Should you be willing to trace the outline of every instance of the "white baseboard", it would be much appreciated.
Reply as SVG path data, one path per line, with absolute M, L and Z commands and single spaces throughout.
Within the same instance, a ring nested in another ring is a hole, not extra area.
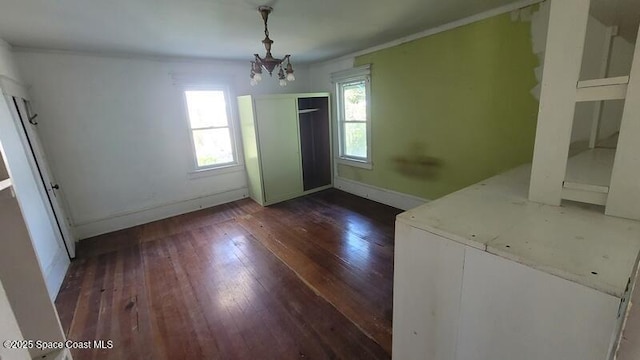
M 404 210 L 408 210 L 427 203 L 429 200 L 414 196 L 366 184 L 341 177 L 334 177 L 334 187 L 349 193 L 391 206 Z
M 51 264 L 48 268 L 44 270 L 45 281 L 49 295 L 50 299 L 54 301 L 60 289 L 66 274 L 68 268 L 70 264 L 69 258 L 64 248 L 59 248 Z
M 222 193 L 161 206 L 93 221 L 75 226 L 73 230 L 78 239 L 84 239 L 103 234 L 167 218 L 234 201 L 248 197 L 248 189 L 244 188 Z M 334 187 L 349 193 L 404 210 L 416 207 L 428 202 L 426 199 L 366 184 L 336 176 L 334 180 Z
M 164 205 L 135 212 L 127 213 L 93 221 L 75 226 L 73 231 L 78 239 L 84 239 L 95 236 L 167 218 L 234 201 L 248 197 L 248 188 L 243 188 L 212 195 Z

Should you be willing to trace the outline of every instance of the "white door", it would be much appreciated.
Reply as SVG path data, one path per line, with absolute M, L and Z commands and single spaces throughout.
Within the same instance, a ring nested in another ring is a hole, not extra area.
M 51 206 L 51 211 L 50 215 L 53 221 L 57 226 L 64 243 L 65 247 L 70 258 L 75 258 L 75 239 L 70 231 L 69 220 L 66 215 L 64 198 L 62 190 L 54 178 L 47 162 L 37 131 L 38 117 L 31 109 L 29 101 L 18 97 L 12 97 L 10 100 L 16 107 L 20 120 L 25 142 L 31 150 L 32 160 L 32 165 L 42 181 L 42 185 Z

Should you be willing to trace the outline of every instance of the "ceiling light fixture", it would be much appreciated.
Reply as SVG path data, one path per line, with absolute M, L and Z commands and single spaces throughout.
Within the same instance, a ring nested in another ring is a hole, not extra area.
M 271 76 L 276 67 L 279 67 L 278 76 L 280 86 L 286 86 L 288 81 L 295 81 L 294 71 L 290 62 L 290 55 L 285 55 L 282 59 L 274 58 L 271 53 L 271 46 L 273 42 L 269 37 L 269 33 L 267 25 L 269 15 L 273 10 L 273 8 L 269 6 L 261 6 L 257 9 L 261 15 L 264 22 L 264 28 L 265 38 L 262 42 L 266 50 L 266 54 L 264 58 L 261 58 L 258 54 L 254 54 L 254 59 L 251 63 L 251 70 L 250 75 L 251 81 L 251 85 L 255 86 L 258 82 L 262 80 L 262 70 L 265 69 L 269 74 Z

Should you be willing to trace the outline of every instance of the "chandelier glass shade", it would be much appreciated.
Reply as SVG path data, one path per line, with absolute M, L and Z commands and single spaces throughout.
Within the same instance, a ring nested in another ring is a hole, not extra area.
M 266 51 L 266 55 L 260 58 L 259 54 L 254 54 L 254 59 L 251 63 L 251 72 L 250 70 L 251 85 L 254 86 L 262 80 L 263 69 L 271 76 L 273 76 L 273 72 L 278 69 L 277 74 L 280 86 L 286 86 L 288 81 L 295 81 L 294 71 L 290 61 L 290 55 L 286 55 L 281 59 L 272 57 L 271 48 L 274 42 L 269 37 L 269 33 L 267 25 L 269 14 L 274 10 L 268 6 L 261 6 L 257 9 L 261 15 L 264 22 L 264 29 L 265 37 L 262 41 Z

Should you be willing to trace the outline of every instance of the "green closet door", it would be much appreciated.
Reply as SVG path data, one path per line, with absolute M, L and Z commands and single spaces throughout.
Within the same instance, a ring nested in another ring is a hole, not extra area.
M 259 157 L 255 119 L 253 109 L 253 101 L 250 95 L 238 97 L 239 118 L 240 120 L 244 156 L 245 160 L 245 166 L 247 171 L 248 183 L 250 197 L 263 206 L 265 203 L 264 198 L 263 185 L 261 179 L 260 159 Z
M 299 135 L 297 116 L 296 98 L 285 98 L 256 99 L 255 103 L 262 168 L 265 199 L 266 204 L 271 204 L 298 196 L 303 193 L 302 173 L 300 156 Z

